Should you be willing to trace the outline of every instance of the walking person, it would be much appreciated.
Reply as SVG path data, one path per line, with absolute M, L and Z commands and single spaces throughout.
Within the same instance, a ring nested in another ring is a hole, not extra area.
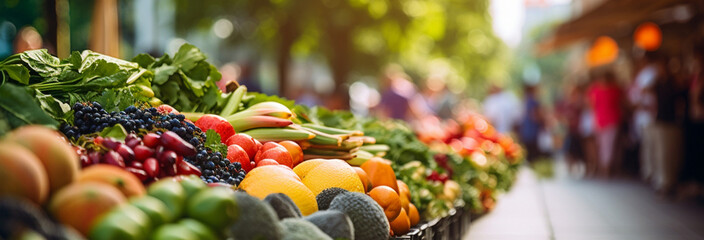
M 589 102 L 594 111 L 594 117 L 596 125 L 595 133 L 598 152 L 598 175 L 605 178 L 609 178 L 613 173 L 618 147 L 617 139 L 619 138 L 620 125 L 622 114 L 622 89 L 616 84 L 614 73 L 609 71 L 597 77 L 587 91 Z
M 542 109 L 536 95 L 536 86 L 527 85 L 524 89 L 524 103 L 523 112 L 520 125 L 519 134 L 520 139 L 526 148 L 527 153 L 525 158 L 531 163 L 537 160 L 537 158 L 541 156 L 541 153 L 538 144 L 538 137 L 543 125 Z

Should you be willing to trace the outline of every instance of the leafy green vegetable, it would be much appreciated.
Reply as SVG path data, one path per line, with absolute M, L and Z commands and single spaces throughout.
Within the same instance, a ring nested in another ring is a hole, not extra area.
M 223 94 L 215 83 L 221 79 L 221 75 L 218 71 L 216 67 L 205 61 L 207 57 L 199 49 L 192 45 L 188 44 L 184 44 L 179 49 L 172 59 L 167 53 L 158 59 L 145 54 L 141 54 L 135 57 L 132 61 L 136 62 L 140 66 L 148 69 L 153 72 L 154 78 L 151 87 L 156 97 L 160 99 L 165 103 L 177 109 L 184 111 L 211 113 L 219 113 L 226 103 L 225 99 L 230 95 Z
M 139 103 L 149 101 L 153 94 L 152 90 L 144 91 L 144 89 L 151 89 L 151 81 L 153 74 L 135 63 L 115 58 L 91 51 L 74 52 L 67 58 L 62 60 L 51 55 L 45 49 L 28 51 L 16 54 L 0 62 L 0 74 L 3 80 L 0 84 L 7 82 L 11 80 L 18 84 L 28 87 L 28 91 L 33 98 L 31 102 L 39 102 L 38 106 L 46 112 L 42 116 L 49 115 L 58 121 L 71 121 L 70 107 L 72 103 L 97 101 L 106 106 L 106 110 L 115 110 Z M 21 121 L 22 117 L 13 110 L 6 110 L 13 119 L 9 121 L 14 128 L 15 123 L 28 122 L 27 118 Z M 9 95 L 2 95 L 3 100 L 10 101 Z M 31 122 L 33 123 L 47 123 L 45 122 Z
M 6 83 L 0 87 L 0 109 L 7 120 L 8 125 L 13 128 L 28 124 L 40 124 L 54 127 L 58 127 L 58 122 L 43 110 L 27 88 L 10 83 Z
M 118 123 L 110 127 L 108 127 L 102 130 L 99 134 L 99 136 L 104 137 L 109 137 L 117 139 L 123 142 L 127 135 L 127 131 L 126 130 L 122 125 Z
M 220 152 L 223 156 L 227 156 L 227 146 L 221 142 L 221 138 L 219 134 L 215 131 L 212 129 L 210 129 L 206 131 L 206 140 L 204 144 L 205 147 L 209 148 L 214 151 Z
M 1 67 L 0 66 L 0 71 L 7 73 L 8 77 L 17 81 L 20 83 L 24 84 L 28 84 L 29 80 L 29 71 L 25 67 L 20 64 L 8 64 L 10 65 L 5 65 Z

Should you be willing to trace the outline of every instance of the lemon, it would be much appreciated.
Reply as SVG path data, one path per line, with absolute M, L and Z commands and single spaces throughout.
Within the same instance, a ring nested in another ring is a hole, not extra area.
M 311 159 L 303 162 L 294 167 L 293 170 L 301 179 L 305 177 L 308 172 L 321 164 L 328 162 L 330 160 L 320 159 Z
M 316 195 L 301 182 L 296 174 L 292 170 L 273 165 L 269 165 L 256 168 L 247 174 L 239 186 L 239 188 L 245 191 L 249 194 L 263 200 L 268 195 L 272 193 L 282 193 L 290 197 L 300 210 L 303 215 L 306 216 L 315 212 L 318 210 L 317 202 L 315 197 Z
M 303 178 L 303 183 L 316 195 L 328 188 L 337 187 L 353 192 L 357 192 L 364 193 L 364 187 L 359 177 L 354 169 L 344 161 L 340 160 L 327 160 L 327 161 L 312 169 Z

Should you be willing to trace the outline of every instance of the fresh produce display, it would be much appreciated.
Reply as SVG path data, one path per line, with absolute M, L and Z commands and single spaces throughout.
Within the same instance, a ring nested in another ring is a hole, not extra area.
M 42 50 L 29 51 L 11 56 L 0 63 L 0 210 L 18 219 L 0 219 L 0 228 L 0 239 L 37 235 L 49 239 L 383 239 L 406 234 L 419 224 L 449 215 L 451 209 L 461 207 L 480 213 L 491 209 L 497 194 L 510 188 L 522 150 L 511 138 L 497 134 L 486 120 L 475 114 L 460 116 L 455 120 L 414 131 L 405 122 L 356 117 L 348 111 L 330 111 L 321 107 L 307 108 L 287 99 L 247 91 L 247 86 L 227 85 L 228 93 L 223 93 L 215 84 L 222 76 L 197 47 L 185 43 L 173 57 L 168 55 L 157 58 L 144 54 L 127 61 L 88 51 L 73 53 L 69 58 L 59 59 Z

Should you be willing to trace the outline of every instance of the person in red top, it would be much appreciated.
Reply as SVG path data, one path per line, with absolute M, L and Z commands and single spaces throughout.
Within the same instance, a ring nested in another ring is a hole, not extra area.
M 597 77 L 589 88 L 587 93 L 589 102 L 593 108 L 596 127 L 595 131 L 598 150 L 598 174 L 604 177 L 610 177 L 614 163 L 617 141 L 622 115 L 622 102 L 623 94 L 622 90 L 615 81 L 615 75 L 611 72 L 606 72 L 601 76 Z

